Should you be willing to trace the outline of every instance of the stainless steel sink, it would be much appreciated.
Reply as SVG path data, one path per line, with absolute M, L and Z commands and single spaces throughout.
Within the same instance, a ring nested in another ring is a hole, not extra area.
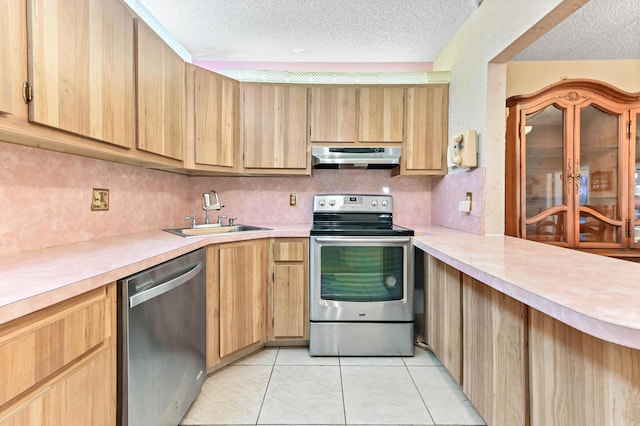
M 201 236 L 219 234 L 239 232 L 258 231 L 271 230 L 272 228 L 261 227 L 241 224 L 229 226 L 223 226 L 216 224 L 209 225 L 198 225 L 194 228 L 173 228 L 163 229 L 163 231 L 184 237 Z

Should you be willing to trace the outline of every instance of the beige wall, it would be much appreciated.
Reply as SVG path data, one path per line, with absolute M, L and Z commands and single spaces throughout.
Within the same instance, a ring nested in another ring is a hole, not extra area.
M 505 126 L 504 112 L 506 95 L 506 63 L 529 44 L 580 7 L 589 0 L 492 0 L 484 2 L 470 17 L 434 62 L 434 71 L 447 70 L 451 71 L 449 125 L 449 136 L 470 129 L 478 130 L 479 166 L 486 168 L 485 173 L 476 176 L 484 176 L 484 204 L 480 213 L 484 222 L 483 234 L 504 234 L 504 160 Z M 457 186 L 446 181 L 449 179 L 458 180 L 458 172 L 445 177 L 438 185 Z M 432 205 L 435 210 L 447 202 L 434 196 Z M 439 217 L 434 210 L 432 217 Z M 442 192 L 434 188 L 434 194 Z
M 507 97 L 532 93 L 542 88 L 565 78 L 583 78 L 604 81 L 623 90 L 630 92 L 640 92 L 640 59 L 635 60 L 595 61 L 530 61 L 508 62 L 507 67 L 507 74 L 506 93 Z

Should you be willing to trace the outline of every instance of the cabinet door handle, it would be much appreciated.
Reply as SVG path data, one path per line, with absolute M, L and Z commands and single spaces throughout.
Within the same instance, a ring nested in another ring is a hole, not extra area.
M 581 173 L 580 164 L 580 160 L 576 158 L 576 165 L 575 169 L 577 174 L 576 173 L 575 188 L 575 193 L 577 196 L 580 192 L 580 178 L 582 177 Z
M 570 194 L 572 187 L 572 181 L 574 177 L 572 167 L 572 161 L 570 157 L 567 162 L 567 190 Z

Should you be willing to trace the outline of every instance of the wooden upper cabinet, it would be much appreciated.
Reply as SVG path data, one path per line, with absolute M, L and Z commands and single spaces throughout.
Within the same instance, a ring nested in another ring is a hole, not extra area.
M 401 143 L 403 139 L 404 113 L 404 87 L 356 87 L 352 86 L 338 87 L 320 87 L 311 88 L 310 141 L 316 143 L 364 143 L 369 144 L 392 143 Z
M 0 44 L 0 113 L 7 114 L 13 114 L 14 108 L 13 90 L 15 85 L 20 84 L 13 80 L 13 72 L 17 66 L 14 62 L 14 52 L 19 43 L 12 39 L 16 37 L 19 31 L 14 29 L 14 20 L 20 19 L 19 11 L 17 9 L 18 2 L 12 1 L 5 1 L 0 4 L 0 28 L 5 29 L 4 34 L 8 39 L 3 40 Z
M 291 85 L 245 83 L 242 88 L 243 96 L 242 108 L 243 124 L 244 167 L 250 173 L 265 173 L 310 174 L 310 164 L 307 153 L 307 87 Z
M 448 84 L 411 87 L 407 89 L 406 116 L 405 143 L 402 155 L 401 174 L 408 175 L 445 175 L 447 170 L 446 157 L 448 126 Z
M 209 170 L 216 170 L 234 172 L 237 168 L 239 133 L 239 82 L 204 69 L 187 64 L 189 77 L 193 79 L 193 89 L 188 94 L 193 96 L 192 102 L 193 110 L 193 121 L 188 124 L 193 127 L 193 143 L 192 152 L 194 167 Z
M 135 19 L 136 26 L 137 52 L 137 69 L 138 131 L 137 148 L 141 150 L 178 160 L 183 160 L 186 134 L 185 129 L 186 116 L 185 107 L 185 63 L 152 29 L 139 19 Z
M 400 87 L 364 87 L 359 89 L 359 113 L 358 117 L 359 127 L 359 141 L 367 143 L 385 142 L 394 142 L 401 143 L 403 139 L 404 117 L 404 88 Z
M 76 0 L 70 1 L 28 0 L 29 80 L 33 90 L 33 98 L 29 107 L 29 116 L 32 121 L 124 147 L 133 147 L 135 138 L 135 102 L 133 36 L 133 18 L 126 8 L 117 0 Z M 7 55 L 5 46 L 0 52 L 3 56 Z
M 356 87 L 312 87 L 310 98 L 310 142 L 336 142 L 340 143 L 344 142 L 353 143 L 357 141 L 357 133 L 356 120 L 357 116 L 356 107 Z

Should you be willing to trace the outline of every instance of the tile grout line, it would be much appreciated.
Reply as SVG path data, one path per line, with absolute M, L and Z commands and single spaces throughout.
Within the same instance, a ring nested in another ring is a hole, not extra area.
M 338 363 L 340 378 L 340 382 L 342 399 L 343 409 L 344 421 L 344 425 L 347 426 L 348 424 L 347 420 L 346 405 L 344 390 L 343 378 L 342 371 L 342 359 L 339 355 L 338 358 Z
M 273 363 L 271 367 L 271 371 L 269 375 L 269 379 L 268 379 L 260 406 L 259 410 L 258 415 L 254 424 L 257 425 L 259 424 L 260 415 L 261 415 L 264 404 L 266 397 L 275 368 L 277 361 L 277 359 L 280 353 L 280 347 L 277 347 L 277 351 Z
M 403 356 L 402 360 L 404 365 L 419 396 L 425 407 L 433 425 L 437 426 L 428 406 L 416 382 Z

